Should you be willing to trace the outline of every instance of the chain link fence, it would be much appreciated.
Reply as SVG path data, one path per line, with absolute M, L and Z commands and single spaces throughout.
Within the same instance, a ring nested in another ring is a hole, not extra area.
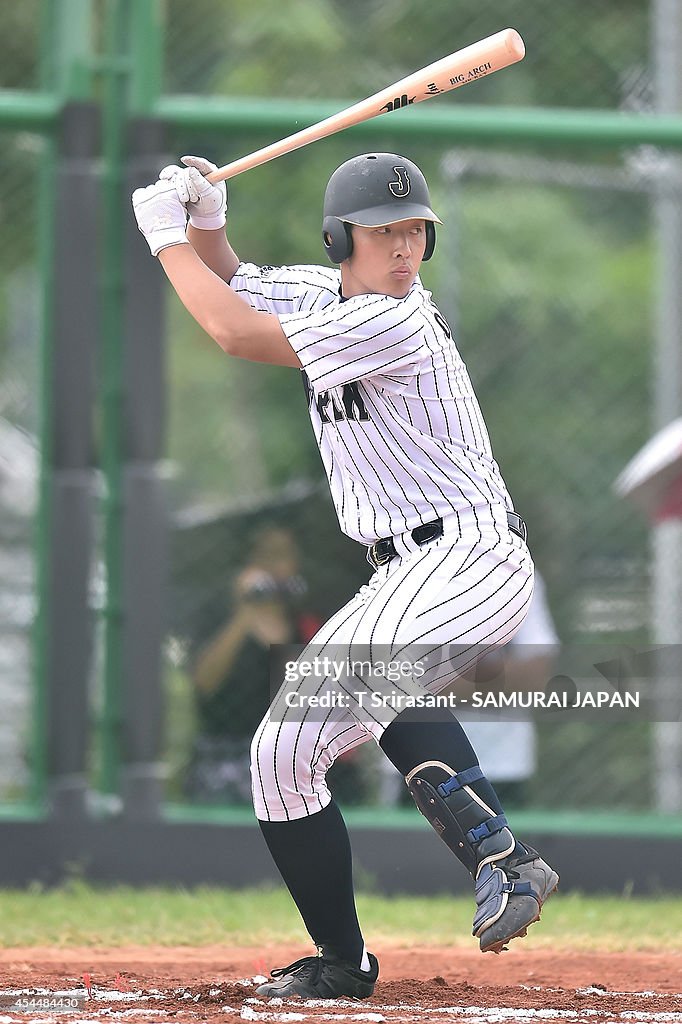
M 0 170 L 5 184 L 0 216 L 5 243 L 0 261 L 0 698 L 5 711 L 0 726 L 0 796 L 13 799 L 25 797 L 29 779 L 28 748 L 31 724 L 31 686 L 32 680 L 31 631 L 36 609 L 35 535 L 38 504 L 40 399 L 39 358 L 41 327 L 40 286 L 37 244 L 37 214 L 32 199 L 31 179 L 36 173 L 41 151 L 40 139 L 27 133 L 2 133 L 2 154 Z
M 458 10 L 446 0 L 438 0 L 418 9 L 410 0 L 389 3 L 381 0 L 293 0 L 285 6 L 273 0 L 265 0 L 248 10 L 236 0 L 198 0 L 189 8 L 179 0 L 168 0 L 165 6 L 166 49 L 164 91 L 215 96 L 253 96 L 307 98 L 362 98 L 447 54 L 510 25 L 518 29 L 528 46 L 525 61 L 511 76 L 495 76 L 457 94 L 457 103 L 493 104 L 502 103 L 581 108 L 618 109 L 635 96 L 651 101 L 650 6 L 634 0 L 594 7 L 588 0 L 571 0 L 568 4 L 550 7 L 539 0 L 509 0 L 502 6 L 489 0 Z

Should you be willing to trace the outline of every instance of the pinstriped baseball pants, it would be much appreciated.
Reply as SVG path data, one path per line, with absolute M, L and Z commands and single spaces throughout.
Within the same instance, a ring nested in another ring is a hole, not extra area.
M 492 647 L 508 642 L 524 619 L 533 591 L 533 563 L 525 543 L 508 529 L 505 510 L 501 507 L 483 507 L 444 520 L 444 535 L 420 548 L 407 533 L 395 539 L 398 556 L 376 570 L 368 583 L 320 629 L 300 657 L 299 664 L 314 659 L 323 666 L 325 657 L 334 664 L 328 675 L 314 673 L 294 685 L 285 682 L 251 741 L 251 770 L 254 807 L 258 820 L 281 821 L 305 817 L 324 808 L 332 799 L 324 777 L 337 756 L 373 738 L 376 742 L 401 709 L 400 699 L 438 692 L 467 670 Z M 371 668 L 389 664 L 414 664 L 419 671 L 385 680 Z M 310 706 L 308 698 L 322 693 L 342 694 L 338 705 L 323 709 Z M 385 691 L 393 695 L 386 703 L 374 708 L 370 694 Z

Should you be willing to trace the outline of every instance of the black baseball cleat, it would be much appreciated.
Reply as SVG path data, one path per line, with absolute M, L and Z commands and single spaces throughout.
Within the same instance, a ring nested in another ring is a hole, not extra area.
M 539 919 L 542 907 L 547 898 L 558 888 L 559 876 L 532 848 L 526 846 L 524 854 L 481 864 L 476 881 L 476 894 L 477 910 L 474 920 L 473 935 L 479 939 L 481 952 L 501 953 L 511 939 L 524 936 L 528 927 Z
M 365 999 L 372 995 L 379 971 L 378 960 L 369 952 L 370 970 L 365 972 L 352 963 L 340 959 L 329 951 L 323 951 L 321 947 L 317 955 L 302 958 L 285 967 L 270 970 L 273 980 L 260 985 L 256 990 L 256 994 L 268 997 L 298 997 L 306 999 L 334 999 L 342 997 Z

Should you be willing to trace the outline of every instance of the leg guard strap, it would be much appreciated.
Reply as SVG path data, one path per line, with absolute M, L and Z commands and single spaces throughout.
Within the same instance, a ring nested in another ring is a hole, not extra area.
M 484 839 L 500 831 L 506 826 L 508 826 L 508 821 L 504 814 L 499 814 L 484 821 L 479 825 L 472 828 L 467 832 L 467 836 L 472 844 L 480 843 Z
M 437 787 L 439 795 L 445 798 L 452 793 L 466 785 L 484 778 L 483 770 L 477 765 L 455 774 L 449 779 L 441 784 Z

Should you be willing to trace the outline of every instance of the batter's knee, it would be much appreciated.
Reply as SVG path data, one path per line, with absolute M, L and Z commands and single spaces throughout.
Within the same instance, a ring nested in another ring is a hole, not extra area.
M 261 820 L 286 820 L 303 817 L 320 810 L 328 804 L 331 798 L 324 779 L 324 774 L 313 770 L 309 749 L 299 723 L 274 722 L 266 718 L 258 728 L 251 745 L 251 776 L 254 807 L 257 818 Z

